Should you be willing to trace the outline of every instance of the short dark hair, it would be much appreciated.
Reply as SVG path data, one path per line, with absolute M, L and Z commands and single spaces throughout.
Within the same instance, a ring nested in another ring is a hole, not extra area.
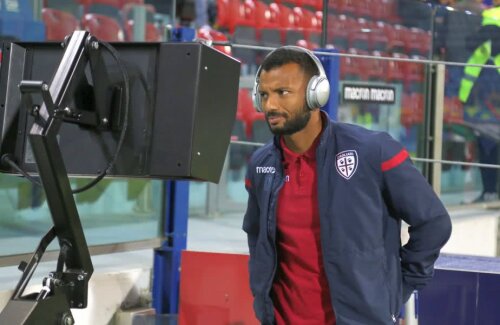
M 298 64 L 309 78 L 315 75 L 319 75 L 319 71 L 317 66 L 313 59 L 304 51 L 297 49 L 286 47 L 282 47 L 275 50 L 271 53 L 267 55 L 261 65 L 259 73 L 263 71 L 268 71 L 274 68 L 280 67 L 286 64 L 290 63 L 294 63 Z

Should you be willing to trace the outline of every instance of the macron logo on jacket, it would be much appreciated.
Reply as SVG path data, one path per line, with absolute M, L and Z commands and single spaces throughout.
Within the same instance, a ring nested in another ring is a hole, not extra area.
M 274 174 L 276 172 L 276 168 L 271 166 L 269 167 L 263 167 L 257 166 L 256 169 L 256 173 L 259 174 Z

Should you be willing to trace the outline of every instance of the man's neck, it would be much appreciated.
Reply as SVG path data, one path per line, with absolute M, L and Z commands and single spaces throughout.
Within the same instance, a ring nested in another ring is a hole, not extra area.
M 322 120 L 319 108 L 311 113 L 311 117 L 308 123 L 305 128 L 300 131 L 293 134 L 284 136 L 284 140 L 287 147 L 292 151 L 296 153 L 301 154 L 305 152 L 310 148 L 314 141 L 321 132 L 322 130 Z

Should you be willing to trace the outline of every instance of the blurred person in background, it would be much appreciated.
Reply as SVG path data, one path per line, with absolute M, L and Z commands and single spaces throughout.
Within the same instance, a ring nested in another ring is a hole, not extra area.
M 492 100 L 493 96 L 499 92 L 498 86 L 500 78 L 498 78 L 500 70 L 494 69 L 484 69 L 475 65 L 491 64 L 500 68 L 500 0 L 493 0 L 492 8 L 483 11 L 481 25 L 477 33 L 468 38 L 467 47 L 472 53 L 467 62 L 468 65 L 464 69 L 458 92 L 458 97 L 465 106 L 465 113 L 468 107 L 474 106 L 479 109 L 477 115 L 479 119 L 478 123 L 493 123 L 495 127 L 500 128 L 498 106 L 495 106 L 497 100 Z M 478 135 L 479 162 L 489 164 L 498 164 L 498 141 L 488 135 L 491 131 Z M 497 170 L 489 168 L 480 168 L 483 185 L 482 194 L 473 202 L 478 202 L 498 200 Z M 476 87 L 475 96 L 470 95 Z

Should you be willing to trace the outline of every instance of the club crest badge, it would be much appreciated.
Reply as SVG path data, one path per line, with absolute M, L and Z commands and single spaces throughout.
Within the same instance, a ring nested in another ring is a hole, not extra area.
M 356 171 L 358 164 L 358 156 L 356 150 L 347 150 L 341 152 L 336 155 L 336 168 L 339 174 L 343 177 L 348 180 L 353 176 Z

